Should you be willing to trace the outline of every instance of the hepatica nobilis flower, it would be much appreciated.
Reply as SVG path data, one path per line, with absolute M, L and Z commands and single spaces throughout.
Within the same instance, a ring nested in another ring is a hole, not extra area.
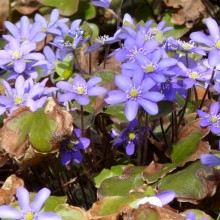
M 37 48 L 35 43 L 24 42 L 20 44 L 21 43 L 17 40 L 12 40 L 5 46 L 4 50 L 0 50 L 0 65 L 4 65 L 8 64 L 9 66 L 13 65 L 14 72 L 21 73 L 24 71 L 26 67 L 26 63 L 35 60 L 41 60 L 45 59 L 43 55 L 40 53 L 29 53 Z
M 216 166 L 220 165 L 220 158 L 215 155 L 209 154 L 202 154 L 200 158 L 201 163 L 206 166 L 213 167 L 211 166 Z
M 156 115 L 158 113 L 158 109 L 157 102 L 161 101 L 164 97 L 164 95 L 158 92 L 151 92 L 150 89 L 156 84 L 154 80 L 150 78 L 149 77 L 144 79 L 137 74 L 135 74 L 131 80 L 130 77 L 122 75 L 116 75 L 115 78 L 115 82 L 116 86 L 121 90 L 113 90 L 109 92 L 105 98 L 105 103 L 113 105 L 113 104 L 124 103 L 125 101 L 125 115 L 128 120 L 131 121 L 136 117 L 138 111 L 139 105 L 148 113 L 152 115 Z
M 201 110 L 197 110 L 197 114 L 201 117 L 200 121 L 200 125 L 201 127 L 205 127 L 210 126 L 210 129 L 213 134 L 220 134 L 220 116 L 219 112 L 220 106 L 218 102 L 216 103 L 211 104 L 210 109 L 210 113 L 207 113 Z
M 46 188 L 41 189 L 37 194 L 34 199 L 33 202 L 30 202 L 30 197 L 29 193 L 26 189 L 22 187 L 18 187 L 17 190 L 16 196 L 18 200 L 19 205 L 21 209 L 19 210 L 14 208 L 7 205 L 4 205 L 0 206 L 0 218 L 4 219 L 5 218 L 15 219 L 20 220 L 43 220 L 47 219 L 54 220 L 61 220 L 62 218 L 58 215 L 52 212 L 40 212 L 46 199 L 50 196 L 50 190 Z
M 96 85 L 102 81 L 103 80 L 99 77 L 94 77 L 88 80 L 90 81 L 86 82 L 84 78 L 78 75 L 73 79 L 73 80 L 72 84 L 65 81 L 60 81 L 56 84 L 57 88 L 58 88 L 66 92 L 67 93 L 62 94 L 58 97 L 58 101 L 60 102 L 64 102 L 72 100 L 76 100 L 80 105 L 85 105 L 89 104 L 90 101 L 89 96 L 98 96 L 104 94 L 106 91 L 106 89 L 102 87 Z
M 135 145 L 139 144 L 138 143 L 138 127 L 137 129 L 138 123 L 136 119 L 133 119 L 129 124 L 127 128 L 122 131 L 121 135 L 117 135 L 119 136 L 114 140 L 113 145 L 114 146 L 116 147 L 121 145 L 125 143 L 126 145 L 126 154 L 129 155 L 133 155 L 135 150 Z M 144 129 L 143 127 L 140 134 L 143 135 Z
M 208 61 L 210 65 L 211 66 L 215 66 L 219 64 L 220 62 L 220 31 L 219 27 L 217 23 L 214 19 L 210 18 L 206 18 L 205 22 L 210 34 L 210 36 L 209 36 L 204 33 L 200 31 L 191 33 L 190 36 L 190 37 L 193 41 L 201 44 L 206 46 L 208 50 Z
M 72 159 L 74 161 L 77 163 L 80 163 L 83 159 L 81 151 L 89 147 L 90 141 L 88 138 L 80 137 L 81 133 L 81 130 L 79 129 L 74 129 L 75 136 L 74 139 L 69 138 L 61 142 L 60 147 L 61 159 L 61 163 L 64 165 L 68 165 Z
M 38 83 L 34 84 L 32 77 L 27 80 L 26 81 L 22 75 L 21 75 L 16 79 L 15 83 L 15 87 L 11 89 L 11 87 L 7 81 L 3 80 L 2 79 L 2 83 L 6 91 L 6 95 L 1 95 L 0 98 L 0 104 L 5 107 L 4 108 L 4 112 L 0 112 L 2 115 L 7 109 L 11 113 L 21 105 L 24 105 L 28 107 L 33 111 L 35 111 L 39 108 L 41 108 L 46 101 L 47 98 L 46 93 L 52 92 L 53 91 L 57 89 L 55 88 L 50 88 L 46 89 L 45 86 L 47 79 L 46 79 L 40 83 Z

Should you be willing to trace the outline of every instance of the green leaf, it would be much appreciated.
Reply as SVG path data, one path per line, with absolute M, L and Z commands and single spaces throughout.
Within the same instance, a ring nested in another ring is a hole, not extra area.
M 88 219 L 85 211 L 84 210 L 77 207 L 74 207 L 67 204 L 62 204 L 55 208 L 54 212 L 62 217 L 62 220 L 86 220 Z
M 72 0 L 74 1 L 66 0 L 36 0 L 39 2 L 44 5 L 54 7 L 59 9 L 61 15 L 68 16 L 70 16 L 74 14 L 78 9 L 79 0 Z
M 197 204 L 198 202 L 206 197 L 211 195 L 215 192 L 216 188 L 216 186 L 213 181 L 208 179 L 207 176 L 213 176 L 214 179 L 214 173 L 212 168 L 203 166 L 200 162 L 201 161 L 196 161 L 184 169 L 175 173 L 169 175 L 160 180 L 157 185 L 159 191 L 173 190 L 176 194 L 176 198 L 183 202 L 189 202 Z
M 50 143 L 51 138 L 52 140 L 53 133 L 55 130 L 57 125 L 56 121 L 50 118 L 49 117 L 44 111 L 44 109 L 40 109 L 35 112 L 26 111 L 14 118 L 9 121 L 8 120 L 7 126 L 11 131 L 16 132 L 20 131 L 19 132 L 18 146 L 22 144 L 28 136 L 30 142 L 34 149 L 35 149 L 41 152 L 49 152 L 52 150 L 52 146 Z
M 116 176 L 120 176 L 122 174 L 123 168 L 125 166 L 121 165 L 117 165 L 119 166 L 115 166 L 111 167 L 110 171 L 109 169 L 103 169 L 94 179 L 95 185 L 98 189 L 99 188 L 101 184 L 105 179 Z
M 142 177 L 142 173 L 144 169 L 144 167 L 140 166 L 126 166 L 123 171 L 123 174 L 120 176 L 108 178 L 103 181 L 102 182 L 100 187 L 98 190 L 98 195 L 102 198 L 108 196 L 126 196 L 128 195 L 130 190 L 135 189 L 139 187 L 144 184 L 143 178 Z
M 124 110 L 125 106 L 124 104 L 114 104 L 116 105 L 111 105 L 107 106 L 107 108 L 104 113 L 109 114 L 111 116 L 113 116 L 123 121 L 127 121 L 126 117 L 125 116 Z
M 202 137 L 202 136 L 201 132 L 197 131 L 195 131 L 190 134 L 183 139 L 179 141 L 175 144 L 173 146 L 171 149 L 172 153 L 170 155 L 173 162 L 174 163 L 178 165 L 181 163 L 196 151 L 199 145 L 200 140 Z

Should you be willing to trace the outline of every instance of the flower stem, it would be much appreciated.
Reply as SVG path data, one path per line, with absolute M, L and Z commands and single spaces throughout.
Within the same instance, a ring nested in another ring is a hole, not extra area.
M 164 130 L 163 123 L 163 119 L 164 118 L 160 117 L 160 125 L 163 137 L 166 149 L 168 148 L 168 144 Z
M 73 51 L 73 56 L 74 54 L 75 61 L 79 69 L 81 75 L 83 78 L 83 72 L 80 65 L 77 57 L 75 51 Z
M 149 122 L 148 114 L 146 111 L 145 120 L 145 136 L 144 134 L 145 138 L 144 147 L 143 158 L 142 165 L 146 164 L 147 160 L 148 146 L 149 130 L 148 132 Z
M 83 107 L 81 104 L 80 109 L 80 114 L 81 124 L 82 136 L 84 136 L 84 116 L 83 111 L 84 113 L 83 108 Z
M 138 145 L 137 160 L 137 164 L 139 167 L 142 163 L 142 152 L 141 137 L 141 114 L 140 109 L 139 107 L 138 114 Z

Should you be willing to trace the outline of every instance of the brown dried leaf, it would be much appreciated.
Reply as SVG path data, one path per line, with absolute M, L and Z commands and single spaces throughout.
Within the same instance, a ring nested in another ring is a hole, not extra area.
M 201 127 L 199 123 L 200 118 L 190 123 L 183 127 L 183 128 L 179 134 L 178 139 L 179 140 L 183 139 L 188 136 L 195 131 L 200 132 L 201 132 L 202 136 L 202 138 L 206 136 L 210 131 L 210 128 L 208 127 Z
M 0 205 L 7 204 L 9 204 L 13 202 L 14 200 L 14 196 L 16 193 L 16 191 L 17 187 L 22 186 L 24 186 L 24 184 L 23 180 L 17 177 L 13 174 L 14 175 L 9 176 L 4 183 L 1 189 L 0 190 Z
M 164 0 L 164 2 L 168 7 L 179 8 L 181 5 L 181 0 Z
M 18 4 L 13 8 L 16 10 L 20 13 L 24 15 L 28 15 L 31 14 L 39 9 L 40 5 L 37 1 L 29 1 L 29 2 L 22 4 Z
M 11 1 L 7 0 L 3 0 L 5 1 L 0 1 L 0 29 L 3 29 L 3 25 L 5 20 L 6 20 L 8 16 L 9 2 Z

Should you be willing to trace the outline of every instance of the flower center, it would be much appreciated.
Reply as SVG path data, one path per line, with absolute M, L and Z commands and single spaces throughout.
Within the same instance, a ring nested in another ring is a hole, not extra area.
M 86 95 L 87 93 L 87 86 L 84 84 L 80 84 L 78 82 L 76 86 L 73 86 L 73 88 L 74 92 L 78 94 L 79 95 L 84 95 L 82 94 Z
M 192 45 L 188 43 L 184 42 L 182 45 L 183 49 L 186 50 L 190 50 L 192 47 Z
M 42 27 L 41 30 L 41 32 L 45 33 L 46 31 L 46 27 Z
M 66 35 L 64 39 L 64 46 L 71 46 L 73 42 L 73 38 L 68 35 Z
M 18 105 L 21 104 L 23 100 L 22 97 L 18 97 L 20 96 L 14 98 L 15 105 L 16 104 Z
M 134 132 L 130 132 L 128 135 L 128 139 L 132 141 L 134 140 L 136 136 Z
M 145 69 L 145 70 L 147 73 L 155 71 L 154 70 L 154 66 L 151 64 L 150 64 L 146 66 Z
M 220 40 L 218 40 L 215 45 L 216 48 L 219 49 L 220 49 Z
M 34 214 L 31 212 L 29 212 L 25 214 L 24 217 L 25 220 L 33 220 L 34 218 Z
M 105 41 L 109 39 L 109 35 L 105 35 L 97 37 L 97 41 L 102 44 L 105 44 Z
M 197 79 L 199 77 L 199 73 L 195 71 L 193 71 L 192 73 L 191 71 L 190 78 L 195 79 Z
M 138 88 L 132 87 L 130 90 L 126 91 L 127 95 L 127 98 L 130 99 L 134 100 L 140 97 L 142 92 L 142 88 L 139 86 Z
M 140 54 L 141 53 L 145 55 L 145 50 L 143 48 L 139 48 L 138 50 L 137 45 L 136 47 L 135 45 L 133 50 L 129 50 L 129 54 L 126 55 L 126 56 L 130 61 L 134 62 L 135 60 L 135 55 Z
M 213 123 L 217 123 L 218 121 L 218 120 L 217 116 L 212 116 L 211 119 L 212 124 Z
M 12 58 L 12 59 L 17 60 L 21 58 L 23 54 L 22 53 L 20 50 L 13 50 L 15 51 L 11 51 L 9 52 Z

